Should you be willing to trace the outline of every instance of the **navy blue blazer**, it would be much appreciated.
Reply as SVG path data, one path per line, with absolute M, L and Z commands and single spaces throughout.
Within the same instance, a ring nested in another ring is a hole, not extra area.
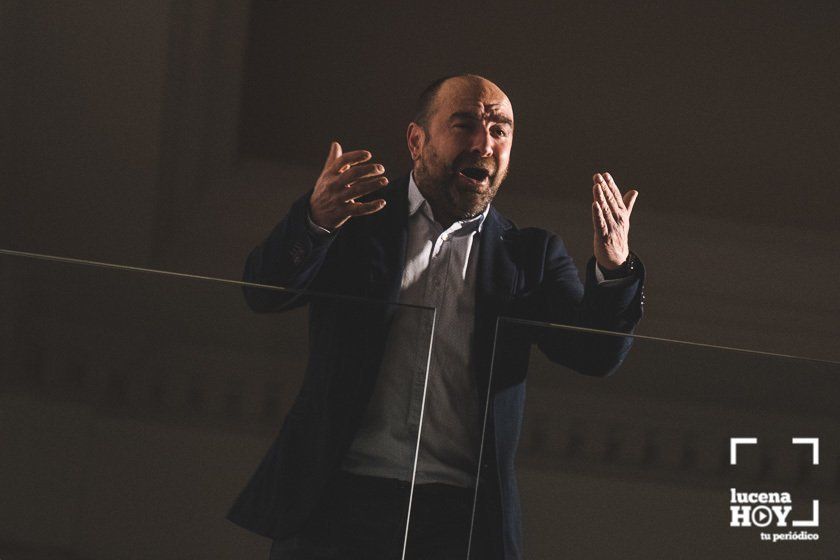
M 245 287 L 246 302 L 256 312 L 281 311 L 309 303 L 309 359 L 303 385 L 274 443 L 229 512 L 228 519 L 252 531 L 278 540 L 295 534 L 311 514 L 353 440 L 375 385 L 393 306 L 361 305 L 350 301 Z M 560 237 L 539 228 L 518 228 L 491 206 L 480 235 L 476 289 L 474 352 L 478 390 L 483 403 L 490 381 L 490 366 L 497 317 L 509 316 L 630 333 L 642 315 L 644 268 L 639 264 L 634 280 L 615 288 L 596 285 L 593 257 L 587 265 L 584 285 Z M 350 220 L 327 240 L 313 235 L 307 226 L 309 192 L 298 200 L 265 241 L 248 255 L 244 273 L 245 282 L 397 302 L 405 259 L 408 205 L 406 176 L 376 194 L 389 202 L 382 212 Z M 514 465 L 523 414 L 526 372 L 531 344 L 536 343 L 550 359 L 587 375 L 608 375 L 620 365 L 630 347 L 630 337 L 594 336 L 567 331 L 541 329 L 541 336 L 502 336 L 496 353 L 479 486 L 478 522 L 485 523 L 499 558 L 521 558 L 521 517 Z

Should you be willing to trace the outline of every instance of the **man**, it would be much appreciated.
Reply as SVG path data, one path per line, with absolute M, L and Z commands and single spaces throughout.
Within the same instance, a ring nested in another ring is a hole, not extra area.
M 411 175 L 391 183 L 366 150 L 345 152 L 334 142 L 314 189 L 297 201 L 284 219 L 247 260 L 245 281 L 437 308 L 427 391 L 412 391 L 420 378 L 416 348 L 430 326 L 404 309 L 358 312 L 341 300 L 247 287 L 244 295 L 256 311 L 277 311 L 310 302 L 310 359 L 304 386 L 278 438 L 228 516 L 232 521 L 275 540 L 271 558 L 400 558 L 410 477 L 402 459 L 413 452 L 423 396 L 429 395 L 423 423 L 406 558 L 466 558 L 469 532 L 472 558 L 520 558 L 522 554 L 519 505 L 513 463 L 523 413 L 525 373 L 530 345 L 535 341 L 551 359 L 589 375 L 605 375 L 616 369 L 629 349 L 629 338 L 547 330 L 533 341 L 519 336 L 500 340 L 491 380 L 490 363 L 497 317 L 512 316 L 630 333 L 641 316 L 644 269 L 628 249 L 629 219 L 638 193 L 629 190 L 623 197 L 608 172 L 593 176 L 594 257 L 587 266 L 585 287 L 558 236 L 536 228 L 518 229 L 490 205 L 507 174 L 514 133 L 514 115 L 510 101 L 499 87 L 478 75 L 458 75 L 437 80 L 421 94 L 416 115 L 407 130 L 407 145 L 414 163 Z M 486 430 L 481 430 L 488 391 Z

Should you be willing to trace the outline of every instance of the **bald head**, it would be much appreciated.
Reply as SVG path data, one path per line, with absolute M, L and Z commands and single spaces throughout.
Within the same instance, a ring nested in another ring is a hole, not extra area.
M 462 97 L 469 96 L 494 99 L 506 105 L 512 116 L 512 106 L 506 94 L 494 83 L 481 76 L 473 74 L 460 74 L 439 78 L 427 86 L 419 96 L 413 121 L 428 130 L 429 121 L 432 116 L 439 108 L 442 100 L 446 103 L 451 97 Z

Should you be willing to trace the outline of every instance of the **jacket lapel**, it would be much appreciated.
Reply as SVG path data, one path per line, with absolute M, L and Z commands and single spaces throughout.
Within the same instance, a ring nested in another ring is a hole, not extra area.
M 371 316 L 369 327 L 364 329 L 365 347 L 361 360 L 367 364 L 358 371 L 366 372 L 361 379 L 361 399 L 366 403 L 372 393 L 384 353 L 388 330 L 396 309 L 391 303 L 399 301 L 399 294 L 405 262 L 407 235 L 408 198 L 407 194 L 408 176 L 397 180 L 383 190 L 372 194 L 366 201 L 382 197 L 387 203 L 384 209 L 360 221 L 364 228 L 352 242 L 358 244 L 358 251 L 353 252 L 361 257 L 356 264 L 363 268 L 359 272 L 361 280 L 366 281 L 362 292 L 368 299 L 380 302 L 367 304 L 362 311 Z
M 482 398 L 486 393 L 497 317 L 503 312 L 512 296 L 518 268 L 512 256 L 512 246 L 514 230 L 503 220 L 492 206 L 483 226 L 480 240 L 476 284 L 474 353 L 478 386 Z
M 368 297 L 393 302 L 399 301 L 399 292 L 405 263 L 407 239 L 408 195 L 408 175 L 395 181 L 384 190 L 373 194 L 372 198 L 383 197 L 387 203 L 386 208 L 372 216 L 370 220 L 365 220 L 368 230 L 366 237 L 369 242 L 368 252 L 369 260 L 369 274 L 367 292 Z

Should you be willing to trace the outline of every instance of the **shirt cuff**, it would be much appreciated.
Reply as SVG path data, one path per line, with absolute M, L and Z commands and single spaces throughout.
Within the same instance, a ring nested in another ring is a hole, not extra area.
M 309 232 L 316 236 L 316 237 L 323 238 L 333 235 L 334 232 L 315 224 L 312 220 L 309 212 L 307 212 L 306 219 Z
M 620 287 L 628 285 L 636 279 L 636 275 L 632 273 L 627 276 L 621 278 L 611 279 L 610 280 L 606 279 L 599 265 L 596 262 L 594 272 L 598 287 Z

